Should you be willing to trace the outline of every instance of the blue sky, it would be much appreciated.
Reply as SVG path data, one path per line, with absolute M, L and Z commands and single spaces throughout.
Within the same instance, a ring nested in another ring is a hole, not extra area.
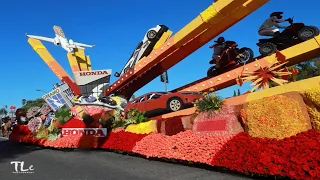
M 170 0 L 154 1 L 157 3 L 149 3 L 149 1 L 132 1 L 128 0 L 116 1 L 88 0 L 70 1 L 57 0 L 51 1 L 30 0 L 26 1 L 16 0 L 3 0 L 0 9 L 0 17 L 1 26 L 0 30 L 2 45 L 0 50 L 1 54 L 2 72 L 0 95 L 0 105 L 12 105 L 21 106 L 21 99 L 35 99 L 40 97 L 44 94 L 35 90 L 41 89 L 49 92 L 53 84 L 59 82 L 59 80 L 30 46 L 24 33 L 50 37 L 54 36 L 52 25 L 58 25 L 62 27 L 67 37 L 79 42 L 97 45 L 93 48 L 87 49 L 86 52 L 91 58 L 93 69 L 111 69 L 115 72 L 121 70 L 139 41 L 141 41 L 146 31 L 157 24 L 165 24 L 175 33 L 188 23 L 211 4 L 214 0 Z M 303 4 L 303 9 L 300 3 L 295 3 L 291 0 L 272 0 L 263 6 L 243 20 L 230 28 L 222 34 L 226 39 L 235 40 L 241 47 L 246 46 L 252 48 L 258 56 L 256 43 L 259 38 L 257 31 L 260 25 L 269 15 L 273 11 L 283 11 L 286 18 L 294 16 L 296 21 L 320 27 L 320 22 L 317 18 L 320 1 L 310 1 Z M 176 65 L 168 70 L 169 78 L 168 90 L 176 88 L 205 76 L 212 53 L 209 47 L 213 41 L 211 41 Z M 71 76 L 71 72 L 65 52 L 62 48 L 49 43 L 44 43 L 53 56 L 65 69 Z M 164 90 L 164 86 L 159 77 L 138 91 L 137 96 L 147 92 Z M 234 86 L 217 93 L 224 97 L 231 96 L 238 87 Z M 240 88 L 241 92 L 249 90 L 248 85 Z M 110 82 L 114 82 L 116 78 L 112 77 Z

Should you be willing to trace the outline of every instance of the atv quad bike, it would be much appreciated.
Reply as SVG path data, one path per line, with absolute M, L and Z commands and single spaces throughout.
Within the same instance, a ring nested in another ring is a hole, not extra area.
M 267 56 L 274 53 L 278 50 L 280 51 L 300 43 L 319 35 L 319 30 L 317 27 L 313 26 L 307 26 L 303 23 L 293 23 L 293 18 L 289 19 L 290 26 L 289 26 L 278 35 L 278 36 L 267 39 L 260 39 L 256 46 L 259 46 L 259 51 L 262 56 Z

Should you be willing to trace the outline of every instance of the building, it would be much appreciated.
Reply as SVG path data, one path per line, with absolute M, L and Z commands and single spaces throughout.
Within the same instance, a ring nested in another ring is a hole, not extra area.
M 70 108 L 74 105 L 72 105 L 72 100 L 74 96 L 73 92 L 72 91 L 69 86 L 65 83 L 60 85 L 59 84 L 55 84 L 53 90 L 43 96 L 42 97 L 51 108 L 55 111 L 59 109 L 64 105 L 65 105 L 69 108 Z
M 104 90 L 108 88 L 110 84 L 111 69 L 106 69 L 108 70 L 103 70 L 85 71 L 75 72 L 75 77 L 77 85 L 79 85 L 81 93 L 81 95 L 86 96 L 91 96 L 100 97 L 104 95 Z

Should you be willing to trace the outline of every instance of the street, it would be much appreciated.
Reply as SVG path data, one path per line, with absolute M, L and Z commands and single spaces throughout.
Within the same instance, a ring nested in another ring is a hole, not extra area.
M 3 180 L 74 180 L 131 180 L 137 179 L 142 180 L 203 180 L 251 179 L 242 176 L 224 173 L 176 164 L 157 161 L 152 161 L 138 157 L 129 156 L 100 150 L 84 150 L 62 151 L 58 150 L 44 149 L 37 147 L 24 145 L 9 141 L 4 138 L 0 138 L 0 179 Z M 14 173 L 16 168 L 18 172 L 21 172 L 21 164 L 11 164 L 12 161 L 24 161 L 23 169 L 26 173 Z

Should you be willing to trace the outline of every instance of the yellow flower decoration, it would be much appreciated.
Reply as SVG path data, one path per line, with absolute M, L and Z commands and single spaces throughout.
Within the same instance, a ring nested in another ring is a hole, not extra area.
M 317 130 L 320 130 L 320 112 L 318 111 L 320 108 L 320 85 L 319 87 L 310 89 L 305 92 L 305 95 L 308 100 L 313 104 L 311 106 L 310 104 L 307 108 L 309 115 L 310 115 L 312 127 Z
M 274 138 L 281 139 L 292 136 L 307 129 L 307 123 L 305 119 L 301 110 L 300 104 L 295 100 L 283 95 L 279 95 L 277 96 L 264 98 L 256 101 L 249 102 L 248 106 L 243 114 L 245 114 L 245 121 L 248 128 L 248 132 L 251 136 L 255 137 L 266 138 Z

